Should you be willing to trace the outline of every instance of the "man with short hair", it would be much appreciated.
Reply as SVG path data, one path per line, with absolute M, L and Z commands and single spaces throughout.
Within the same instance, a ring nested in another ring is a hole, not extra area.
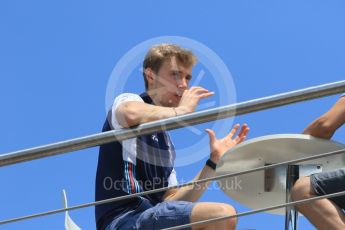
M 299 205 L 296 207 L 298 211 L 308 218 L 308 219 L 317 229 L 324 230 L 336 230 L 345 229 L 345 216 L 342 209 L 345 209 L 345 196 L 319 200 L 310 203 Z M 294 185 L 292 193 L 292 199 L 296 201 L 322 195 L 345 191 L 345 168 L 341 168 L 336 170 L 314 174 L 309 177 L 301 177 Z M 345 98 L 344 94 L 335 104 L 332 108 L 323 115 L 314 121 L 304 130 L 304 134 L 309 134 L 313 136 L 326 139 L 330 139 L 338 128 L 342 126 L 345 122 Z
M 148 122 L 194 112 L 200 100 L 211 96 L 215 94 L 204 88 L 196 86 L 189 88 L 189 83 L 192 77 L 192 69 L 197 60 L 192 52 L 173 44 L 161 44 L 151 48 L 144 59 L 143 70 L 146 92 L 140 95 L 126 93 L 120 95 L 116 98 L 103 127 L 103 131 L 122 128 L 127 128 Z M 175 150 L 167 132 L 163 131 L 122 141 L 102 145 L 100 149 L 96 180 L 96 201 L 127 195 L 159 188 L 177 185 L 176 172 L 174 168 Z M 160 229 L 223 216 L 236 214 L 235 209 L 229 204 L 205 202 L 196 203 L 210 183 L 204 183 L 199 185 L 167 190 L 167 191 L 96 206 L 96 212 L 97 229 Z M 237 135 L 235 135 L 241 126 L 237 124 L 225 138 L 217 139 L 213 130 L 207 129 L 210 140 L 210 158 L 193 180 L 198 180 L 215 176 L 215 168 L 220 159 L 225 152 L 245 139 L 249 129 L 245 123 Z M 237 219 L 233 218 L 208 224 L 196 225 L 191 229 L 235 229 Z

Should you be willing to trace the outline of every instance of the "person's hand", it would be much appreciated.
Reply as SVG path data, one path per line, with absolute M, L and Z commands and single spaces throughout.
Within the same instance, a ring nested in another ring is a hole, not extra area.
M 244 141 L 249 131 L 249 127 L 244 123 L 238 135 L 234 136 L 240 127 L 240 124 L 236 124 L 233 128 L 228 135 L 221 139 L 217 139 L 213 130 L 209 129 L 206 129 L 207 134 L 208 133 L 210 141 L 210 147 L 211 153 L 210 158 L 213 162 L 217 164 L 225 152 L 227 151 L 236 145 Z
M 195 86 L 196 87 L 192 87 L 189 89 L 184 91 L 181 98 L 179 105 L 176 109 L 178 115 L 186 114 L 194 112 L 200 100 L 201 99 L 209 97 L 215 94 L 213 93 L 215 92 L 208 92 L 210 91 L 204 88 Z

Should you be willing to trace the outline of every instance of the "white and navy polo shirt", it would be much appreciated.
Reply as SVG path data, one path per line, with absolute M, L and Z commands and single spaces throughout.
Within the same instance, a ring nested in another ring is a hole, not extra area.
M 168 186 L 172 186 L 177 184 L 176 173 L 173 167 L 173 163 L 175 159 L 175 150 L 173 145 L 167 132 L 156 132 L 151 134 L 129 139 L 122 141 L 105 144 L 100 146 L 96 178 L 95 191 L 96 201 L 112 198 Z M 102 229 L 116 216 L 135 208 L 139 204 L 141 197 L 130 199 L 122 201 L 95 206 L 95 210 L 97 229 Z M 145 93 L 140 95 L 125 93 L 120 95 L 116 98 L 103 127 L 102 132 L 122 128 L 116 118 L 115 114 L 116 110 L 121 103 L 131 101 L 140 101 L 144 103 L 153 104 L 152 99 Z M 153 205 L 162 201 L 163 192 L 145 196 L 145 198 L 150 200 Z

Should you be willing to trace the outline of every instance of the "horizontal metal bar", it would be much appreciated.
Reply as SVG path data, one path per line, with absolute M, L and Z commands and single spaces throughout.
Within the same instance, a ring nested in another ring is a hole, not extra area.
M 345 92 L 345 81 L 331 83 L 317 86 L 289 92 L 261 98 L 240 103 L 220 107 L 208 110 L 201 111 L 190 114 L 179 116 L 157 121 L 146 123 L 138 126 L 132 129 L 127 129 L 115 130 L 69 140 L 32 148 L 4 154 L 0 156 L 0 166 L 8 165 L 32 160 L 87 148 L 115 141 L 119 141 L 154 132 L 164 130 L 169 130 L 202 123 L 225 118 L 249 113 L 298 102 L 313 99 Z
M 240 217 L 254 214 L 258 213 L 272 210 L 286 207 L 290 206 L 294 206 L 304 204 L 318 200 L 323 199 L 328 199 L 334 197 L 343 196 L 345 195 L 345 191 L 341 191 L 343 192 L 338 192 L 330 194 L 309 198 L 297 201 L 290 202 L 282 204 L 254 210 L 252 211 L 245 212 L 238 214 L 234 215 L 230 215 L 216 218 L 212 218 L 207 220 L 199 221 L 188 224 L 181 225 L 173 227 L 162 229 L 165 230 L 175 230 L 188 228 L 197 225 L 203 224 L 210 223 L 227 219 Z
M 322 157 L 326 157 L 334 155 L 341 154 L 345 153 L 345 148 L 340 150 L 334 151 L 315 155 L 283 162 L 264 166 L 255 168 L 248 170 L 232 173 L 222 175 L 200 180 L 190 182 L 174 186 L 160 188 L 158 189 L 150 190 L 138 193 L 122 196 L 108 199 L 89 203 L 79 205 L 61 209 L 54 210 L 46 212 L 29 215 L 15 218 L 6 220 L 0 221 L 0 225 L 5 224 L 11 223 L 44 216 L 49 215 L 55 214 L 67 211 L 70 211 L 83 208 L 104 204 L 130 199 L 140 196 L 143 196 L 155 193 L 162 192 L 166 191 L 170 189 L 175 189 L 183 187 L 196 185 L 207 182 L 220 179 L 237 176 L 258 171 L 262 170 L 266 170 L 272 168 L 290 164 L 293 164 L 305 161 L 317 159 Z

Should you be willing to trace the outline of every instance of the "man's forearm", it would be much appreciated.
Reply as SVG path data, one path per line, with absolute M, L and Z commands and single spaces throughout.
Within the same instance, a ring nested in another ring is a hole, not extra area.
M 330 139 L 338 128 L 342 126 L 345 122 L 345 97 L 341 97 L 335 104 L 331 109 L 307 126 L 303 132 L 305 134 L 309 134 L 313 136 L 321 138 Z
M 146 103 L 138 102 L 126 102 L 120 105 L 116 112 L 117 119 L 122 126 L 126 128 L 148 122 L 162 119 L 172 117 L 177 115 L 177 110 L 176 108 L 151 105 Z
M 327 118 L 322 116 L 313 121 L 312 123 L 307 126 L 303 132 L 303 134 L 308 134 L 315 137 L 326 139 L 330 139 L 333 135 L 335 132 L 337 128 L 333 127 L 335 126 L 330 126 L 327 121 L 329 120 Z
M 199 183 L 195 185 L 180 188 L 175 190 L 174 193 L 166 197 L 165 196 L 165 200 L 177 200 L 195 202 L 199 199 L 208 187 L 211 182 L 206 182 L 202 183 Z M 208 178 L 216 176 L 215 175 L 215 170 L 211 169 L 210 167 L 205 165 L 203 168 L 197 175 L 193 180 L 194 181 L 195 181 Z

